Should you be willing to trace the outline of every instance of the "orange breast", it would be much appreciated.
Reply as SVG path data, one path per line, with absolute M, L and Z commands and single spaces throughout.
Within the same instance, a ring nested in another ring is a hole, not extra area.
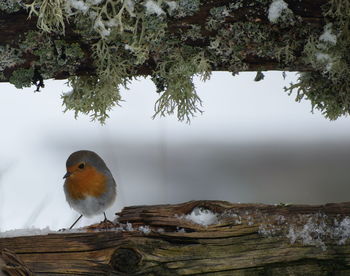
M 80 171 L 76 171 L 69 177 L 66 180 L 67 189 L 70 196 L 74 199 L 83 199 L 87 196 L 97 197 L 103 194 L 106 190 L 106 178 L 103 174 L 99 173 L 96 169 L 90 166 L 86 166 L 85 170 Z

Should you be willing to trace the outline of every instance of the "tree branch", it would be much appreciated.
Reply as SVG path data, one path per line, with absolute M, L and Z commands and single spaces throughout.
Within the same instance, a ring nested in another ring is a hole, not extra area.
M 0 80 L 12 82 L 18 89 L 35 84 L 38 90 L 43 87 L 43 80 L 50 78 L 61 79 L 68 78 L 74 93 L 63 96 L 66 109 L 91 115 L 93 119 L 105 120 L 109 110 L 121 101 L 119 87 L 126 86 L 130 80 L 139 76 L 150 76 L 160 94 L 155 106 L 156 114 L 161 116 L 176 113 L 179 120 L 190 120 L 191 116 L 200 111 L 200 99 L 196 93 L 192 77 L 198 75 L 207 80 L 212 71 L 227 71 L 232 72 L 277 70 L 302 72 L 298 82 L 286 90 L 297 90 L 297 101 L 307 97 L 313 105 L 331 119 L 348 114 L 350 109 L 350 60 L 349 56 L 350 38 L 348 30 L 350 19 L 350 9 L 349 0 L 284 0 L 256 0 L 252 1 L 232 0 L 218 0 L 140 1 L 105 0 L 96 2 L 80 2 L 76 5 L 69 1 L 23 0 L 17 10 L 7 9 L 0 5 L 0 31 L 2 35 L 0 39 Z M 30 10 L 22 9 L 23 3 L 28 3 Z M 30 11 L 32 18 L 26 20 Z

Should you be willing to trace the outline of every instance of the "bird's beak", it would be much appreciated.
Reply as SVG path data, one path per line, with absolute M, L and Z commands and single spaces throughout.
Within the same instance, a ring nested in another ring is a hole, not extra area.
M 66 173 L 63 177 L 63 179 L 67 178 L 72 174 L 70 172 L 66 172 Z

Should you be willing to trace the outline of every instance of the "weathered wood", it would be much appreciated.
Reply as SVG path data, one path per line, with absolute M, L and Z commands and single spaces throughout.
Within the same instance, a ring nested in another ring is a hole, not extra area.
M 329 204 L 316 206 L 302 205 L 292 205 L 236 204 L 220 201 L 193 201 L 182 204 L 126 207 L 119 214 L 118 223 L 115 229 L 102 230 L 98 224 L 77 233 L 62 232 L 41 236 L 5 238 L 0 239 L 0 248 L 6 248 L 16 253 L 24 262 L 31 269 L 38 275 L 248 275 L 350 275 L 350 248 L 348 239 L 350 238 L 350 203 Z M 210 212 L 211 225 L 196 224 L 187 215 L 197 211 Z
M 0 249 L 0 276 L 32 276 L 34 275 L 30 269 L 12 252 L 6 249 L 2 249 L 1 251 Z

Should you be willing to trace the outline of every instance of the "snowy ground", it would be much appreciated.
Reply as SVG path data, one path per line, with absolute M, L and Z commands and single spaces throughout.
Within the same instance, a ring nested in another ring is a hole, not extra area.
M 97 152 L 106 160 L 118 183 L 118 198 L 115 204 L 107 213 L 109 217 L 126 205 L 141 204 L 175 203 L 195 199 L 216 199 L 236 202 L 295 203 L 315 203 L 348 201 L 350 172 L 348 168 L 350 161 L 350 119 L 346 117 L 331 123 L 317 112 L 311 115 L 309 102 L 297 103 L 282 90 L 294 77 L 292 73 L 284 82 L 280 72 L 270 72 L 262 82 L 253 82 L 255 74 L 247 73 L 234 77 L 228 73 L 217 73 L 206 83 L 197 82 L 198 93 L 203 100 L 204 114 L 193 119 L 192 125 L 177 122 L 175 117 L 151 120 L 154 103 L 158 96 L 151 82 L 143 79 L 132 84 L 129 91 L 123 91 L 124 102 L 122 107 L 115 107 L 105 127 L 90 121 L 88 117 L 81 116 L 75 121 L 72 113 L 62 114 L 60 95 L 69 90 L 62 81 L 48 81 L 42 93 L 33 93 L 34 88 L 19 90 L 8 84 L 0 84 L 0 117 L 2 127 L 0 149 L 0 232 L 11 229 L 33 227 L 57 229 L 69 226 L 79 215 L 66 204 L 62 187 L 66 159 L 71 152 L 81 149 L 89 149 Z M 100 221 L 102 216 L 89 219 L 83 219 L 79 226 Z

